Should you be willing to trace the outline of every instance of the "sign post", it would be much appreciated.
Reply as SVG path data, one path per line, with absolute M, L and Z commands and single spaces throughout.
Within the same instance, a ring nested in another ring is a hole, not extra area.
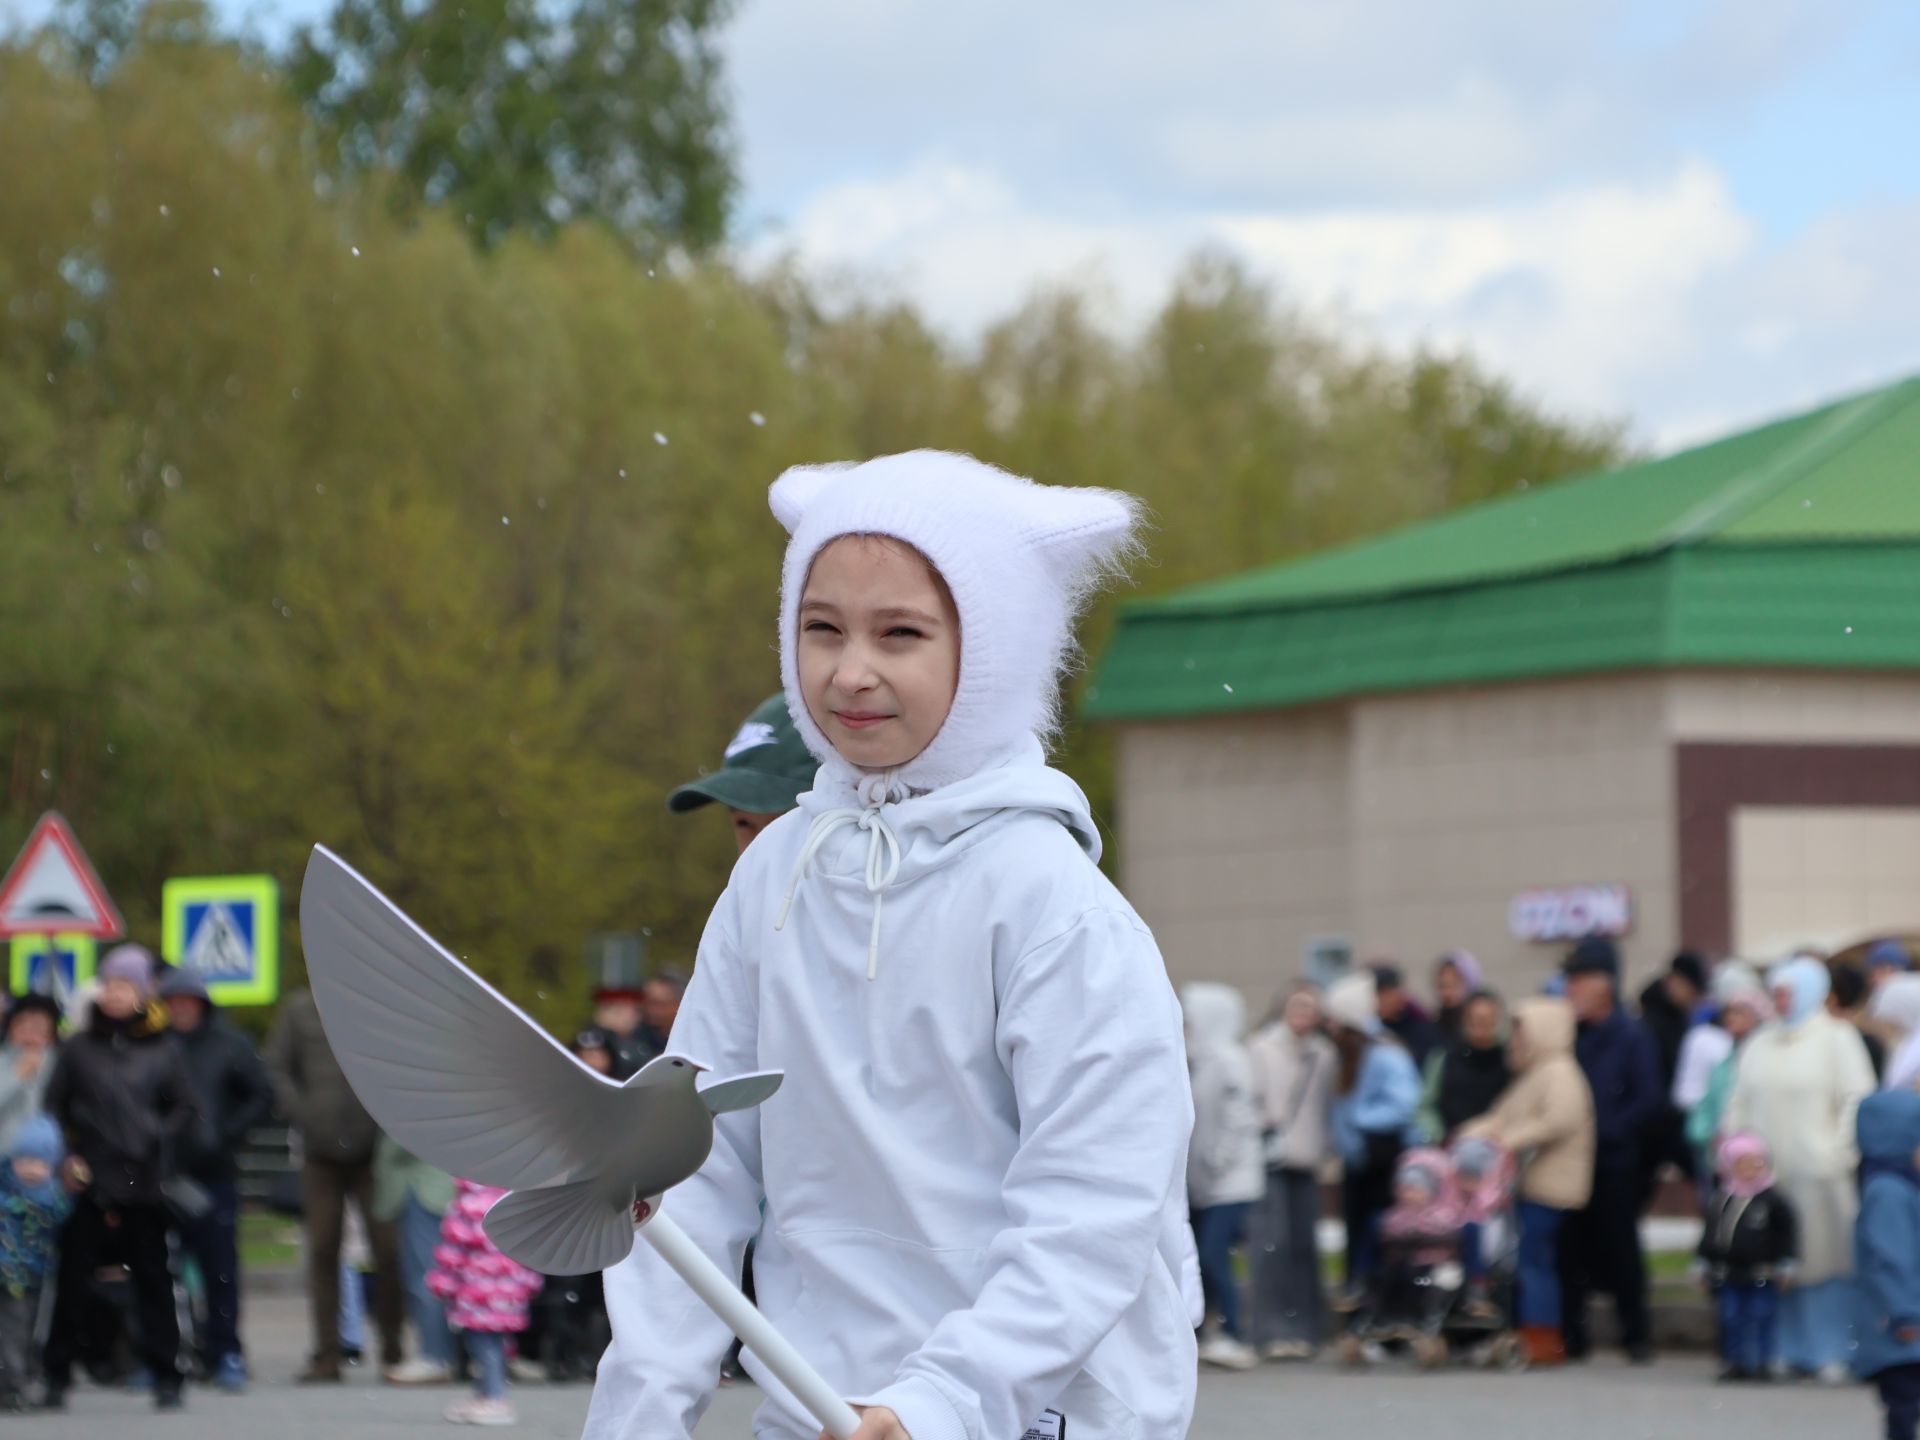
M 13 994 L 42 994 L 52 996 L 63 1008 L 77 987 L 91 981 L 96 971 L 97 943 L 91 936 L 81 934 L 17 936 L 11 943 L 9 983 Z
M 69 824 L 55 811 L 43 813 L 0 885 L 0 939 L 10 940 L 9 984 L 14 993 L 47 993 L 64 1009 L 75 988 L 93 977 L 97 940 L 120 938 L 125 932 L 123 920 Z
M 211 1000 L 220 1005 L 252 1006 L 272 1004 L 278 997 L 279 899 L 277 881 L 270 875 L 173 878 L 163 884 L 162 954 L 168 962 L 196 973 L 206 986 Z

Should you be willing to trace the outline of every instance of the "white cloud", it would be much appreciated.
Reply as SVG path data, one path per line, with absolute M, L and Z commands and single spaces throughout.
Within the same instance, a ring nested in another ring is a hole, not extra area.
M 1003 177 L 948 161 L 930 161 L 888 179 L 865 179 L 826 189 L 801 209 L 789 231 L 766 243 L 767 252 L 785 245 L 817 268 L 876 276 L 915 300 L 949 333 L 967 339 L 1012 309 L 1037 286 L 1079 276 L 1096 276 L 1116 326 L 1134 326 L 1153 313 L 1183 257 L 1204 246 L 1235 254 L 1312 310 L 1350 315 L 1381 341 L 1401 347 L 1422 343 L 1470 351 L 1526 389 L 1582 413 L 1647 416 L 1656 431 L 1666 426 L 1657 391 L 1672 374 L 1713 362 L 1708 338 L 1699 333 L 1700 299 L 1725 272 L 1753 266 L 1756 228 L 1733 207 L 1722 177 L 1697 161 L 1647 185 L 1590 185 L 1528 201 L 1472 206 L 1355 209 L 1303 215 L 1227 212 L 1154 219 L 1082 220 L 1024 204 Z

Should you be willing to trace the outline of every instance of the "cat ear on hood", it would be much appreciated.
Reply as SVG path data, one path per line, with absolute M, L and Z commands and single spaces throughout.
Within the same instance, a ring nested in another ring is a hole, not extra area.
M 1143 505 L 1131 495 L 1097 488 L 1032 485 L 1022 486 L 1018 496 L 1024 513 L 1021 527 L 1048 568 L 1073 591 L 1120 566 L 1136 546 L 1135 532 L 1141 521 Z
M 788 469 L 775 480 L 769 490 L 769 504 L 775 516 L 790 535 L 798 529 L 806 511 L 823 490 L 838 476 L 855 467 L 854 462 L 836 462 L 824 464 L 796 466 Z

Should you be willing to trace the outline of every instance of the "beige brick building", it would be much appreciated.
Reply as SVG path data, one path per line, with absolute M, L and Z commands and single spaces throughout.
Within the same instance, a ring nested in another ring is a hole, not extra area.
M 1631 906 L 1620 942 L 1634 971 L 1651 971 L 1682 945 L 1767 960 L 1802 942 L 1837 948 L 1876 933 L 1920 929 L 1920 385 L 1911 383 L 1757 432 L 1660 462 L 1544 488 L 1363 545 L 1128 608 L 1088 695 L 1088 711 L 1118 728 L 1117 826 L 1123 887 L 1155 930 L 1175 977 L 1227 979 L 1258 999 L 1304 971 L 1310 951 L 1343 941 L 1359 959 L 1392 954 L 1417 972 L 1447 948 L 1473 950 L 1503 990 L 1536 989 L 1568 942 L 1521 936 L 1572 894 L 1596 889 Z M 1548 541 L 1527 552 L 1516 534 Z

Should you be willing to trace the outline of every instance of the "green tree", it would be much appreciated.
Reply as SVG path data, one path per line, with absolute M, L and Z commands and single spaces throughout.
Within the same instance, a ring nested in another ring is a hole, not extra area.
M 49 806 L 73 818 L 137 935 L 152 940 L 168 876 L 271 870 L 292 906 L 311 845 L 333 844 L 482 971 L 554 1024 L 577 1019 L 586 1001 L 582 943 L 598 929 L 650 929 L 656 956 L 686 963 L 734 857 L 724 824 L 665 813 L 666 791 L 710 765 L 741 714 L 777 686 L 775 619 L 783 534 L 766 509 L 765 487 L 784 466 L 929 445 L 963 449 L 1047 482 L 1118 487 L 1143 497 L 1154 515 L 1135 585 L 1095 607 L 1084 632 L 1096 651 L 1119 599 L 1290 556 L 1613 457 L 1611 430 L 1566 424 L 1464 360 L 1387 354 L 1302 317 L 1232 263 L 1200 256 L 1140 337 L 1115 337 L 1073 289 L 1037 295 L 966 353 L 942 341 L 911 307 L 825 293 L 791 270 L 749 279 L 713 259 L 651 266 L 606 225 L 572 222 L 474 247 L 460 211 L 430 203 L 396 217 L 375 175 L 321 180 L 312 126 L 271 56 L 218 36 L 191 0 L 148 5 L 107 61 L 62 28 L 0 41 L 0 137 L 33 136 L 0 156 L 0 860 Z M 1113 796 L 1107 736 L 1071 732 L 1061 758 L 1105 814 Z
M 549 236 L 573 220 L 597 220 L 646 250 L 674 244 L 699 253 L 723 239 L 737 183 L 716 32 L 729 6 L 722 0 L 339 0 L 325 26 L 297 33 L 286 67 L 293 86 L 331 136 L 330 167 L 343 175 L 386 176 L 398 206 L 445 205 L 488 247 L 516 229 Z

